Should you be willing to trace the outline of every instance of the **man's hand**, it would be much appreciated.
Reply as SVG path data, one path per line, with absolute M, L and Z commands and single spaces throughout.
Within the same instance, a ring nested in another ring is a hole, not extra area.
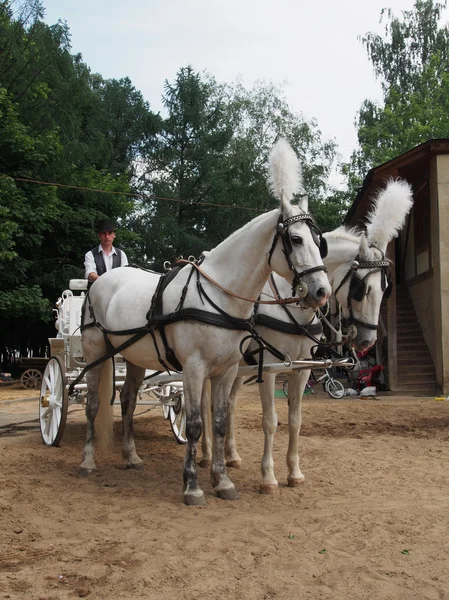
M 98 273 L 92 272 L 88 274 L 88 280 L 89 282 L 93 282 L 97 280 L 99 277 Z

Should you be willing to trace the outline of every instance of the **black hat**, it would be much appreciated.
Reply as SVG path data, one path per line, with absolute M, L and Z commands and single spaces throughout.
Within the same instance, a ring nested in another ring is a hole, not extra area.
M 111 231 L 116 231 L 117 228 L 114 222 L 110 219 L 103 219 L 98 222 L 97 227 L 97 233 Z

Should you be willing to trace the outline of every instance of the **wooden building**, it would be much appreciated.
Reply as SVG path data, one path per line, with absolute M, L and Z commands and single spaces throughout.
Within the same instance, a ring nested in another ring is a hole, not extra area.
M 434 139 L 422 144 L 387 162 L 370 170 L 364 180 L 362 188 L 346 216 L 345 225 L 363 225 L 364 219 L 370 209 L 373 195 L 391 178 L 402 177 L 413 186 L 414 205 L 405 226 L 398 238 L 389 244 L 387 255 L 394 263 L 392 274 L 395 283 L 392 295 L 382 308 L 382 315 L 378 332 L 378 347 L 383 349 L 383 362 L 387 378 L 387 385 L 389 390 L 433 395 L 438 392 L 449 396 L 449 139 Z

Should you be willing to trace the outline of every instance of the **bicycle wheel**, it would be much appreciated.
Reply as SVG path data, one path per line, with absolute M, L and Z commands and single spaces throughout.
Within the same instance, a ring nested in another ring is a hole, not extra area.
M 307 382 L 304 389 L 303 394 L 304 395 L 309 395 L 314 394 L 316 393 L 311 384 Z
M 283 392 L 286 397 L 288 397 L 288 379 L 284 381 L 283 386 Z
M 342 383 L 335 379 L 329 378 L 325 384 L 325 390 L 331 397 L 335 399 L 339 399 L 343 397 L 344 393 L 344 387 Z

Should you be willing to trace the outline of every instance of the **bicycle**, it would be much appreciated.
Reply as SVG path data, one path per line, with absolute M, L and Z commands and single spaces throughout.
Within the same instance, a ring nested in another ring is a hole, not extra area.
M 309 378 L 304 390 L 304 394 L 316 393 L 313 387 L 319 383 L 322 383 L 324 389 L 331 397 L 335 399 L 341 399 L 344 395 L 344 388 L 343 384 L 339 381 L 335 379 L 329 374 L 328 369 L 324 369 L 324 373 L 321 377 L 317 378 Z M 288 397 L 288 380 L 285 380 L 283 387 L 284 396 Z

